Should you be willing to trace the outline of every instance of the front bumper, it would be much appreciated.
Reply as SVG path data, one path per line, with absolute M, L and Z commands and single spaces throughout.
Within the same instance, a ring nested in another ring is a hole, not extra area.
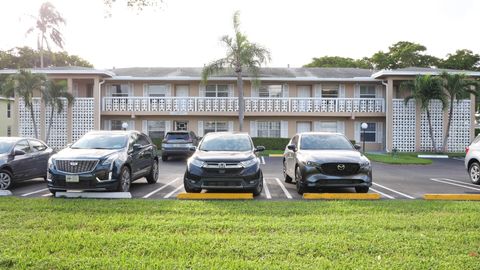
M 119 181 L 113 173 L 108 169 L 97 169 L 89 173 L 71 174 L 66 173 L 58 171 L 51 167 L 48 172 L 47 185 L 50 190 L 71 190 L 94 191 L 112 191 L 117 189 Z M 77 175 L 80 180 L 77 182 L 66 182 L 66 175 Z
M 162 148 L 162 155 L 165 156 L 190 156 L 194 153 L 188 148 Z
M 257 187 L 260 182 L 263 181 L 263 175 L 258 165 L 240 169 L 229 170 L 211 169 L 206 169 L 191 165 L 190 165 L 185 173 L 184 178 L 185 184 L 188 184 L 192 188 L 198 189 L 221 190 L 233 189 L 242 190 L 249 190 Z
M 302 169 L 302 181 L 307 187 L 320 188 L 326 188 L 330 187 L 334 188 L 351 187 L 370 187 L 372 184 L 372 173 L 371 168 L 367 169 L 362 168 L 354 174 L 350 175 L 343 175 L 341 176 L 324 174 L 318 169 L 314 167 L 304 166 Z

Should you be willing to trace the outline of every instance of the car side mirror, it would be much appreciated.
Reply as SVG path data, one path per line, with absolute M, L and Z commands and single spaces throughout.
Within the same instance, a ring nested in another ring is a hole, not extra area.
M 296 152 L 297 150 L 297 149 L 296 145 L 292 144 L 291 144 L 287 146 L 287 149 L 292 150 L 290 151 Z
M 19 150 L 17 149 L 16 151 L 15 149 L 13 155 L 16 156 L 26 155 L 25 154 L 27 153 L 25 151 Z
M 196 146 L 190 146 L 189 149 L 189 151 L 194 152 L 196 151 Z
M 361 148 L 361 146 L 357 144 L 355 144 L 354 147 L 356 150 L 360 150 Z
M 263 146 L 258 146 L 255 148 L 255 152 L 261 152 L 265 151 L 265 147 Z

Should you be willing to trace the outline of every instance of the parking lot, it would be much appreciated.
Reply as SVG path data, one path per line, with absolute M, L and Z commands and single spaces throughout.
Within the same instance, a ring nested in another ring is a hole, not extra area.
M 374 183 L 369 192 L 380 194 L 382 199 L 421 199 L 424 194 L 434 193 L 443 194 L 480 194 L 480 186 L 471 184 L 464 168 L 463 161 L 456 159 L 439 159 L 434 161 L 432 165 L 390 165 L 373 162 Z M 132 183 L 130 190 L 133 198 L 158 199 L 175 199 L 177 194 L 185 191 L 183 187 L 183 177 L 186 161 L 182 159 L 160 162 L 160 173 L 158 183 L 149 186 L 144 178 Z M 255 198 L 259 200 L 297 200 L 303 198 L 295 191 L 295 184 L 288 184 L 283 181 L 282 166 L 282 158 L 264 158 L 263 170 L 265 182 L 264 189 L 261 195 Z M 16 184 L 11 190 L 14 196 L 27 197 L 52 197 L 43 180 L 32 180 Z M 354 193 L 354 189 L 337 189 L 333 190 L 322 190 L 317 192 L 331 192 Z

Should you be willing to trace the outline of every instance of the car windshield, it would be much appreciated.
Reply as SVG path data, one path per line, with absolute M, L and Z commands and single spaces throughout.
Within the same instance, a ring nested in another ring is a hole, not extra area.
M 168 133 L 165 139 L 168 140 L 190 140 L 190 137 L 188 133 Z
M 332 134 L 330 135 L 309 134 L 305 134 L 301 136 L 300 149 L 305 150 L 353 150 L 352 144 L 344 137 L 345 136 Z
M 253 147 L 250 139 L 248 135 L 230 134 L 210 134 L 204 138 L 199 149 L 203 151 L 232 151 L 236 152 L 251 151 Z
M 0 154 L 4 154 L 9 153 L 9 152 L 13 146 L 14 142 L 10 141 L 0 141 Z
M 81 138 L 75 143 L 70 147 L 73 149 L 120 149 L 126 147 L 127 143 L 127 136 L 122 134 L 123 135 L 107 134 L 89 134 L 91 135 L 86 135 Z

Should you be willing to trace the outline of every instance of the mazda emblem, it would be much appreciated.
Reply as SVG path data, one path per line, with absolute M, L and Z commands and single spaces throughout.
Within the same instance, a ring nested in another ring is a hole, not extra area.
M 343 164 L 339 164 L 338 163 L 337 168 L 339 171 L 343 171 L 345 169 L 345 165 Z
M 70 165 L 73 166 L 77 166 L 78 164 L 78 162 L 70 162 Z

